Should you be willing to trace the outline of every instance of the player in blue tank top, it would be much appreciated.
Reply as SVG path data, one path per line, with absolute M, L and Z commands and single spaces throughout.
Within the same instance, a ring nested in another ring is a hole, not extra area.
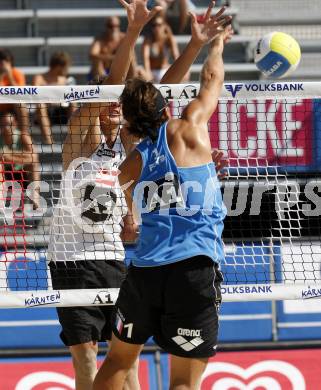
M 214 37 L 210 44 L 209 53 L 201 73 L 201 84 L 198 96 L 186 106 L 180 119 L 171 119 L 167 103 L 159 91 L 152 83 L 137 79 L 127 81 L 121 99 L 123 114 L 128 123 L 128 133 L 144 139 L 120 166 L 119 180 L 125 191 L 128 207 L 136 212 L 140 227 L 140 235 L 134 261 L 121 287 L 115 310 L 111 349 L 95 380 L 94 390 L 122 388 L 128 371 L 142 349 L 144 343 L 152 336 L 160 347 L 172 355 L 170 389 L 199 389 L 201 375 L 206 367 L 208 358 L 216 354 L 218 323 L 217 310 L 221 300 L 220 287 L 222 276 L 219 270 L 219 263 L 224 257 L 222 239 L 223 221 L 226 214 L 211 154 L 211 145 L 208 132 L 208 122 L 216 108 L 224 79 L 224 68 L 222 56 L 224 44 L 231 34 L 230 17 L 223 17 L 224 8 L 215 17 L 210 16 L 211 6 L 204 22 L 204 29 L 211 25 Z

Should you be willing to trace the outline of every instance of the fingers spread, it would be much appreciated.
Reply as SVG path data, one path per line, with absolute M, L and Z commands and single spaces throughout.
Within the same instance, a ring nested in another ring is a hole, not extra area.
M 211 1 L 211 2 L 204 17 L 205 22 L 210 18 L 212 10 L 215 5 L 215 1 Z
M 153 19 L 156 15 L 158 13 L 164 9 L 160 6 L 155 6 L 150 12 L 149 18 L 148 18 L 149 20 Z
M 223 152 L 222 151 L 218 151 L 216 158 L 218 158 L 220 160 L 223 156 Z
M 128 1 L 122 0 L 117 0 L 126 8 L 130 5 L 126 2 Z
M 223 17 L 218 20 L 217 19 L 217 24 L 222 27 L 224 28 L 231 24 L 232 20 L 232 17 L 230 16 L 225 16 L 227 17 Z
M 191 12 L 189 12 L 189 15 L 191 18 L 192 23 L 197 23 L 197 18 L 195 14 Z
M 227 7 L 223 7 L 215 14 L 215 18 L 218 18 L 219 17 L 225 12 L 226 8 Z

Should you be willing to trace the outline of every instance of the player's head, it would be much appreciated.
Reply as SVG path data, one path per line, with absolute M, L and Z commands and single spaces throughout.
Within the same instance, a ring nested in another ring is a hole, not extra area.
M 121 93 L 120 101 L 122 105 L 122 110 L 124 118 L 128 123 L 128 131 L 133 135 L 139 138 L 149 137 L 153 140 L 157 139 L 159 127 L 170 118 L 170 114 L 167 103 L 161 93 L 152 83 L 137 78 L 126 81 L 125 87 L 122 94 Z
M 71 64 L 71 59 L 68 53 L 63 51 L 58 51 L 54 53 L 53 53 L 50 59 L 49 65 L 50 69 L 50 70 L 54 70 L 59 76 L 67 76 L 69 72 L 69 68 Z
M 122 117 L 121 106 L 119 102 L 110 102 L 106 104 L 106 106 L 101 112 L 99 117 L 101 129 L 104 133 L 108 133 L 111 129 L 118 128 L 122 121 Z M 106 76 L 97 76 L 88 82 L 89 85 L 101 85 L 103 82 Z
M 102 111 L 99 117 L 100 121 L 101 128 L 104 133 L 108 132 L 111 129 L 117 128 L 121 123 L 122 119 L 121 108 L 120 104 L 117 102 L 109 102 L 105 108 Z

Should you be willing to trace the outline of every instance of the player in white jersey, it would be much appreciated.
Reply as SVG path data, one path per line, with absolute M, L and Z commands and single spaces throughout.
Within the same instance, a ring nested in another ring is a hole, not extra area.
M 126 216 L 126 206 L 122 197 L 114 185 L 117 174 L 117 167 L 135 145 L 136 140 L 127 134 L 126 129 L 120 127 L 120 108 L 118 104 L 111 103 L 102 105 L 95 104 L 85 105 L 74 114 L 69 124 L 69 132 L 63 147 L 63 161 L 64 171 L 59 202 L 55 210 L 48 256 L 54 289 L 63 289 L 108 288 L 119 287 L 124 277 L 125 269 L 123 262 L 124 250 L 121 239 L 127 241 L 135 237 L 136 231 L 130 215 Z M 97 341 L 110 339 L 111 331 L 111 306 L 90 306 L 92 307 L 58 308 L 58 314 L 63 330 L 61 335 L 63 340 L 70 348 L 76 375 L 76 389 L 90 389 L 96 372 Z M 146 0 L 135 0 L 130 5 L 120 0 L 128 11 L 129 26 L 125 37 L 117 52 L 108 77 L 104 80 L 104 84 L 123 84 L 128 69 L 135 42 L 143 25 L 155 12 L 146 10 Z M 211 28 L 203 29 L 194 18 L 192 27 L 193 31 L 191 40 L 179 59 L 174 63 L 162 80 L 165 83 L 176 83 L 181 81 L 201 48 L 210 38 Z M 129 373 L 125 386 L 134 390 L 138 388 L 137 363 Z
M 56 289 L 71 289 L 108 288 L 119 288 L 125 274 L 124 257 L 125 253 L 121 238 L 122 227 L 121 223 L 127 212 L 127 208 L 120 189 L 115 186 L 117 178 L 119 165 L 125 157 L 125 148 L 130 146 L 128 141 L 119 125 L 119 107 L 109 107 L 109 114 L 103 111 L 99 118 L 101 131 L 99 142 L 91 156 L 78 158 L 71 163 L 63 175 L 59 201 L 55 209 L 52 225 L 51 237 L 48 254 L 53 286 Z M 58 308 L 57 312 L 62 328 L 61 338 L 71 351 L 76 374 L 76 389 L 90 389 L 96 372 L 97 341 L 111 340 L 110 318 L 113 310 L 112 306 L 83 307 Z M 139 388 L 136 366 L 128 377 L 128 386 L 132 389 Z M 89 128 L 89 136 L 95 134 L 99 127 L 95 125 Z M 98 298 L 97 304 L 106 299 L 102 291 Z M 127 223 L 127 235 L 134 227 Z M 116 116 L 110 118 L 111 109 Z M 64 154 L 64 162 L 69 158 Z M 68 146 L 68 139 L 64 146 Z
M 110 103 L 100 104 L 84 104 L 70 119 L 68 134 L 63 146 L 63 173 L 60 198 L 54 214 L 48 257 L 54 289 L 119 288 L 125 275 L 124 250 L 120 235 L 125 234 L 125 240 L 133 231 L 129 223 L 123 232 L 121 226 L 122 217 L 126 215 L 126 206 L 119 191 L 114 185 L 117 178 L 117 169 L 133 141 L 120 126 L 121 121 L 119 104 Z M 87 390 L 91 388 L 97 369 L 98 341 L 111 340 L 111 306 L 89 306 L 91 307 L 57 308 L 58 315 L 62 328 L 61 338 L 66 345 L 70 347 L 75 373 L 77 390 Z M 159 8 L 148 11 L 145 0 L 134 0 L 128 13 L 128 26 L 126 34 L 116 54 L 108 76 L 103 80 L 103 84 L 120 84 L 124 83 L 133 54 L 135 43 L 144 25 L 155 15 Z M 139 389 L 137 369 L 136 363 L 127 377 L 125 388 Z
M 120 236 L 122 229 L 121 223 L 128 211 L 120 189 L 116 186 L 118 171 L 118 167 L 123 160 L 126 154 L 124 146 L 128 149 L 130 146 L 119 125 L 119 107 L 114 107 L 117 121 L 106 124 L 102 120 L 106 114 L 100 114 L 100 127 L 101 133 L 98 145 L 89 158 L 81 157 L 73 161 L 63 175 L 59 201 L 55 209 L 53 220 L 51 240 L 49 248 L 49 254 L 50 260 L 56 262 L 82 260 L 107 260 L 124 261 L 124 250 Z M 91 134 L 93 129 L 88 129 Z

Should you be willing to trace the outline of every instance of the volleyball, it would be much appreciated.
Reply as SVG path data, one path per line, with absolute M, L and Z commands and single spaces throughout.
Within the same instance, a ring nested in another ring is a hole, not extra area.
M 273 32 L 266 35 L 258 41 L 255 51 L 255 57 L 254 59 L 257 67 L 266 77 L 281 78 L 289 76 L 297 67 L 301 58 L 301 50 L 297 41 L 290 35 L 280 32 Z

